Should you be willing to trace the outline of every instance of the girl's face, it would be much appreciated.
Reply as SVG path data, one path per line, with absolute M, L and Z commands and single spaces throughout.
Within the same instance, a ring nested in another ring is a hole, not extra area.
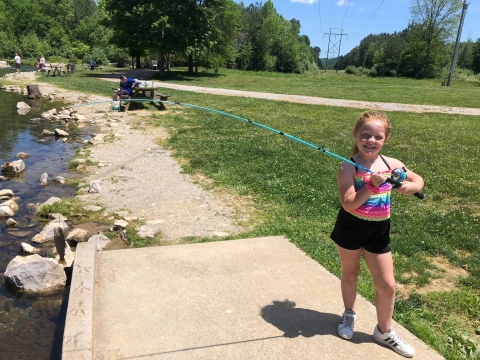
M 354 132 L 354 137 L 357 143 L 358 148 L 360 153 L 368 155 L 378 154 L 381 150 L 388 139 L 386 135 L 386 129 L 384 123 L 380 120 L 374 120 L 364 123 L 357 132 Z

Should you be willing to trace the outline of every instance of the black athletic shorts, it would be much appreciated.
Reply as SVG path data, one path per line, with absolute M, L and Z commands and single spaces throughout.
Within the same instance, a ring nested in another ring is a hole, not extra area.
M 370 221 L 361 219 L 354 216 L 341 208 L 338 215 L 335 226 L 330 236 L 333 241 L 340 247 L 350 250 L 357 250 L 362 248 L 369 252 L 380 254 L 391 252 L 390 241 L 390 219 L 379 221 Z

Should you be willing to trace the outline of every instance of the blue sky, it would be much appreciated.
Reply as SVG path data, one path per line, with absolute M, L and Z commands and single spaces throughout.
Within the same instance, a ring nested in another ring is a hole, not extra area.
M 370 34 L 391 33 L 405 29 L 410 19 L 410 0 L 282 0 L 272 0 L 278 13 L 288 20 L 294 18 L 300 21 L 301 27 L 301 34 L 309 37 L 312 46 L 317 46 L 321 48 L 321 57 L 326 57 L 329 41 L 329 33 L 341 33 L 349 35 L 343 37 L 340 45 L 340 36 L 330 36 L 330 57 L 333 50 L 340 48 L 341 55 L 344 55 L 360 43 L 362 39 Z M 461 40 L 466 41 L 470 38 L 475 42 L 480 36 L 480 0 L 469 0 L 470 4 L 464 22 Z M 245 7 L 257 1 L 244 0 Z M 238 4 L 241 0 L 235 0 Z

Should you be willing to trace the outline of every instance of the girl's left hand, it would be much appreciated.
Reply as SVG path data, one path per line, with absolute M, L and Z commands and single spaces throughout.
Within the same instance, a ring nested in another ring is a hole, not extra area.
M 414 182 L 408 181 L 403 181 L 400 187 L 395 188 L 396 191 L 406 196 L 408 196 L 412 195 L 417 192 L 418 192 L 417 186 Z

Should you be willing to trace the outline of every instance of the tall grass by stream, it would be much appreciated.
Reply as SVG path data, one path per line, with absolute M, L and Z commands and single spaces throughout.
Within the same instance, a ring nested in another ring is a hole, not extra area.
M 390 112 L 389 116 L 393 124 L 391 138 L 383 150 L 384 154 L 401 159 L 407 166 L 424 177 L 426 200 L 393 194 L 392 225 L 392 245 L 397 281 L 410 292 L 397 297 L 395 319 L 449 359 L 479 359 L 479 351 L 474 355 L 480 339 L 480 192 L 478 187 L 479 131 L 480 117 L 426 113 L 422 114 Z M 256 210 L 254 230 L 236 237 L 283 235 L 334 274 L 340 275 L 340 266 L 335 247 L 329 236 L 340 204 L 337 193 L 335 179 L 339 161 L 300 144 L 237 120 L 213 113 L 169 104 L 166 113 L 153 113 L 151 125 L 168 127 L 172 135 L 167 144 L 184 163 L 184 172 L 205 174 L 217 186 L 238 195 L 252 197 Z M 228 72 L 217 76 L 197 76 L 189 78 L 182 73 L 170 75 L 175 81 L 198 85 L 320 96 L 376 101 L 479 107 L 479 82 L 455 82 L 453 87 L 445 88 L 434 82 L 398 79 L 354 79 L 332 75 L 319 79 L 298 75 L 275 75 L 240 73 L 232 75 Z M 222 110 L 275 128 L 348 157 L 353 140 L 351 133 L 359 110 L 210 95 L 168 90 L 172 100 Z M 76 74 L 69 79 L 60 78 L 42 79 L 70 89 L 111 94 L 111 83 L 100 81 L 88 72 Z M 363 264 L 358 291 L 373 303 L 375 292 L 368 269 Z M 453 270 L 464 270 L 464 276 L 454 278 L 439 266 L 440 260 L 448 261 Z M 453 285 L 432 287 L 437 278 Z M 261 75 L 261 81 L 253 83 L 252 78 Z

